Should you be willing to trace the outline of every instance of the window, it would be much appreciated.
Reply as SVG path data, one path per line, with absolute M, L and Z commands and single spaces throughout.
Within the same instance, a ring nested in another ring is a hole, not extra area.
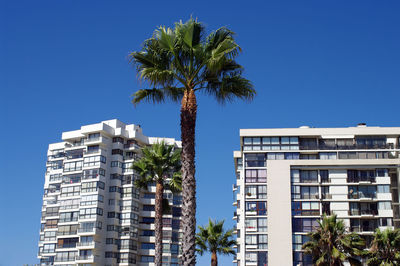
M 123 155 L 123 150 L 119 149 L 112 149 L 112 155 Z
M 246 167 L 265 167 L 265 154 L 261 154 L 257 153 L 258 154 L 245 154 L 245 159 Z
M 138 215 L 134 213 L 121 213 L 121 222 L 124 223 L 128 223 L 128 222 L 136 224 L 138 223 L 138 219 L 139 219 Z
M 257 245 L 257 235 L 250 235 L 246 234 L 245 240 L 245 244 L 248 245 Z
M 47 207 L 46 210 L 45 215 L 46 213 L 46 217 L 57 216 L 58 216 L 59 207 Z
M 63 222 L 68 222 L 77 221 L 78 219 L 78 212 L 62 212 L 64 213 L 60 213 L 60 217 L 59 221 L 60 223 Z
M 99 145 L 94 145 L 96 146 L 88 146 L 87 149 L 87 154 L 96 153 L 100 151 L 100 149 Z
M 113 139 L 113 143 L 122 143 L 123 144 L 124 143 L 124 139 L 120 137 L 114 137 Z
M 348 198 L 354 198 L 352 199 L 363 198 L 376 198 L 376 191 L 377 187 L 375 186 L 349 186 L 348 189 L 349 193 Z
M 257 253 L 255 252 L 245 252 L 245 260 L 246 264 L 249 263 L 257 263 Z
M 74 248 L 76 247 L 76 243 L 79 242 L 79 238 L 77 237 L 75 238 L 68 238 L 58 239 L 57 248 Z
M 75 251 L 67 251 L 63 252 L 57 252 L 55 260 L 59 262 L 68 261 L 74 261 L 76 256 L 77 256 L 77 252 Z
M 154 223 L 154 220 L 156 219 L 149 217 L 142 217 L 142 222 L 140 222 L 146 224 L 150 224 Z
M 121 192 L 121 188 L 120 188 L 116 186 L 110 186 L 109 188 L 109 192 Z
M 321 179 L 321 182 L 324 183 L 325 183 L 329 182 L 329 171 L 327 170 L 319 170 L 320 175 Z
M 318 215 L 320 214 L 319 209 L 319 202 L 307 202 L 303 201 L 305 202 L 292 202 L 292 214 L 293 216 L 298 215 L 308 216 L 311 215 Z
M 266 202 L 246 202 L 246 212 L 255 212 L 255 214 L 260 215 L 267 215 Z
M 390 186 L 388 185 L 378 185 L 377 188 L 377 192 L 380 193 L 390 193 Z
M 268 249 L 268 236 L 265 234 L 259 234 L 258 237 L 258 249 Z
M 318 199 L 319 197 L 319 192 L 318 187 L 314 186 L 301 186 L 301 199 Z
M 172 223 L 172 219 L 170 218 L 163 218 L 162 221 L 162 226 L 165 227 L 171 227 Z
M 267 174 L 266 170 L 262 170 L 261 169 L 257 170 L 246 170 L 245 173 L 245 178 L 246 183 L 264 183 L 266 182 Z
M 78 229 L 78 225 L 60 225 L 58 229 L 58 235 L 69 235 L 76 234 Z
M 393 226 L 393 219 L 391 218 L 380 218 L 379 221 L 379 226 Z
M 103 209 L 99 208 L 86 208 L 84 209 L 80 209 L 79 216 L 80 219 L 85 219 L 94 218 L 98 215 L 102 216 L 103 214 Z
M 336 152 L 320 152 L 319 154 L 319 158 L 322 160 L 326 160 L 337 159 L 337 155 Z
M 317 183 L 318 181 L 318 171 L 316 170 L 300 170 L 300 182 L 303 183 Z
M 61 188 L 61 195 L 59 196 L 64 197 L 75 196 L 80 195 L 80 190 L 81 186 L 77 185 L 79 186 L 73 186 L 65 187 Z
M 111 167 L 117 167 L 122 168 L 122 162 L 118 161 L 111 161 Z
M 293 218 L 292 222 L 293 232 L 310 232 L 314 230 L 319 227 L 319 225 L 316 218 Z
M 141 249 L 147 250 L 151 249 L 155 249 L 155 244 L 153 243 L 141 243 Z
M 86 157 L 84 159 L 84 165 L 82 166 L 86 167 L 95 166 L 99 166 L 101 161 L 101 163 L 106 163 L 106 159 L 105 157 L 101 155 L 96 155 L 98 156 L 94 156 Z
M 104 176 L 105 176 L 105 170 L 100 168 L 101 169 L 96 169 L 84 170 L 83 180 L 84 179 L 94 179 L 98 177 L 99 175 Z
M 143 205 L 143 211 L 155 211 L 155 206 L 153 205 Z
M 122 187 L 122 192 L 121 197 L 124 198 L 128 197 L 139 198 L 140 191 L 138 191 L 140 190 L 134 187 L 124 187 L 123 189 Z
M 180 220 L 174 219 L 172 221 L 171 227 L 172 225 L 172 229 L 174 229 L 179 230 L 180 228 Z
M 88 140 L 93 140 L 91 141 L 98 140 L 100 137 L 100 133 L 92 133 L 88 135 Z
M 154 236 L 155 234 L 154 230 L 143 230 L 142 232 L 142 236 Z M 164 237 L 164 232 L 163 235 Z
M 285 159 L 286 160 L 298 160 L 300 155 L 299 153 L 284 153 Z
M 347 182 L 352 183 L 356 183 L 364 181 L 365 182 L 375 182 L 375 178 L 376 174 L 374 170 L 348 170 L 347 173 Z
M 260 218 L 256 219 L 258 220 L 258 232 L 267 232 L 268 227 L 267 218 Z
M 181 208 L 179 207 L 172 207 L 172 213 L 173 217 L 180 217 L 182 214 Z
M 104 182 L 100 182 L 101 181 L 97 182 L 86 182 L 82 183 L 81 193 L 83 193 L 94 192 L 98 190 L 98 188 L 104 190 L 105 186 Z
M 43 251 L 41 252 L 46 253 L 54 253 L 55 251 L 55 244 L 44 244 L 43 249 Z
M 45 227 L 47 229 L 53 228 L 57 228 L 58 220 L 59 219 L 48 219 L 50 220 L 46 220 Z
M 318 154 L 300 154 L 299 157 L 300 160 L 314 160 L 318 159 Z
M 64 164 L 64 172 L 66 172 L 82 170 L 82 163 L 83 165 L 82 161 L 77 161 L 75 162 L 68 162 Z
M 257 218 L 247 218 L 249 219 L 245 219 L 245 228 L 248 229 L 252 229 L 250 230 L 257 229 Z
M 93 205 L 97 205 L 98 202 L 102 202 L 104 201 L 104 197 L 102 195 L 98 195 L 94 194 L 96 195 L 82 195 L 80 205 L 83 206 Z
M 389 201 L 381 201 L 383 202 L 378 202 L 378 209 L 381 210 L 390 210 L 392 209 L 391 202 Z
M 141 258 L 141 260 L 139 261 L 143 262 L 147 263 L 145 262 L 150 262 L 150 263 L 154 262 L 154 256 L 146 256 L 142 255 Z
M 47 241 L 55 241 L 56 239 L 56 233 L 58 232 L 54 231 L 46 231 L 44 234 L 44 239 L 42 240 Z M 60 229 L 59 230 L 60 232 Z
M 285 153 L 267 153 L 267 160 L 281 160 L 285 159 L 284 154 Z

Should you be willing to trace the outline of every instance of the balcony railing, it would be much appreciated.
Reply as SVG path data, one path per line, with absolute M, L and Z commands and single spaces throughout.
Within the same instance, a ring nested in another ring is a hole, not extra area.
M 351 215 L 357 216 L 364 215 L 378 215 L 378 211 L 376 210 L 363 210 L 353 209 L 355 210 L 351 210 L 348 212 L 350 216 Z
M 331 145 L 300 145 L 299 148 L 301 150 L 358 150 L 379 149 L 394 149 L 399 147 L 395 147 L 395 145 L 391 143 L 386 143 L 388 144 L 367 145 L 360 144 L 348 145 L 339 145 L 335 144 Z
M 80 256 L 76 256 L 76 258 L 74 259 L 81 261 L 83 260 L 88 261 L 92 261 L 94 260 L 94 256 L 92 255 L 82 255 Z
M 376 193 L 368 193 L 358 192 L 354 192 L 356 193 L 348 194 L 348 199 L 362 199 L 366 198 L 370 199 L 369 198 L 373 199 L 376 198 Z
M 95 241 L 92 241 L 88 242 L 80 242 L 75 245 L 78 247 L 87 247 L 94 246 L 96 242 Z

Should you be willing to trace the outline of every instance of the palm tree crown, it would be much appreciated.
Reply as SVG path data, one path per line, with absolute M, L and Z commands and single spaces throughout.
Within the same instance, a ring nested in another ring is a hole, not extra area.
M 179 170 L 180 170 L 180 150 L 175 149 L 173 145 L 166 145 L 164 141 L 142 149 L 142 158 L 134 163 L 132 167 L 138 174 L 139 178 L 135 180 L 135 186 L 142 188 L 147 189 L 150 184 L 156 183 L 155 208 L 155 265 L 159 266 L 162 262 L 162 215 L 169 208 L 168 201 L 163 199 L 164 188 L 168 188 L 173 191 L 179 191 L 181 186 Z
M 208 252 L 212 253 L 211 265 L 217 265 L 217 254 L 235 254 L 237 253 L 233 250 L 233 246 L 236 245 L 236 240 L 233 239 L 233 233 L 234 229 L 226 231 L 223 229 L 224 221 L 217 221 L 213 222 L 210 218 L 207 227 L 198 226 L 199 231 L 196 236 L 197 252 L 202 256 L 204 252 Z
M 322 221 L 318 221 L 319 227 L 308 234 L 310 240 L 303 245 L 303 250 L 307 253 L 312 255 L 313 263 L 318 266 L 329 266 L 333 265 L 335 266 L 344 265 L 343 262 L 347 261 L 352 265 L 361 265 L 361 264 L 357 257 L 363 254 L 363 250 L 365 245 L 364 241 L 358 234 L 346 232 L 344 222 L 337 219 L 336 214 L 328 217 L 324 215 Z
M 400 265 L 400 229 L 391 230 L 393 229 L 387 229 L 383 231 L 377 229 L 374 236 L 370 250 L 368 254 L 369 258 L 366 263 L 370 266 L 389 266 Z
M 201 91 L 214 97 L 221 102 L 229 101 L 235 98 L 252 99 L 256 93 L 250 81 L 242 77 L 243 68 L 234 60 L 241 49 L 233 38 L 234 33 L 227 28 L 223 27 L 213 32 L 206 37 L 203 25 L 196 20 L 191 19 L 185 23 L 176 23 L 174 29 L 164 27 L 160 27 L 154 32 L 153 37 L 145 41 L 141 51 L 130 53 L 130 59 L 136 66 L 141 79 L 147 81 L 152 88 L 139 90 L 134 94 L 133 103 L 137 104 L 143 100 L 154 102 L 162 102 L 167 98 L 176 101 L 180 101 L 187 90 Z
M 234 32 L 224 27 L 220 28 L 206 36 L 205 29 L 201 23 L 191 18 L 186 23 L 178 22 L 173 29 L 164 27 L 156 29 L 152 37 L 144 41 L 142 50 L 130 54 L 131 62 L 135 64 L 140 78 L 148 84 L 149 88 L 138 90 L 133 96 L 132 101 L 135 105 L 144 101 L 155 103 L 163 102 L 167 99 L 177 102 L 181 102 L 180 118 L 182 147 L 181 159 L 182 165 L 182 194 L 183 198 L 182 215 L 183 238 L 182 253 L 182 265 L 196 265 L 195 253 L 196 209 L 195 151 L 195 130 L 197 115 L 197 106 L 196 93 L 200 92 L 213 97 L 220 103 L 233 100 L 237 98 L 248 100 L 252 99 L 256 93 L 251 82 L 242 76 L 243 68 L 235 60 L 241 49 L 234 39 Z

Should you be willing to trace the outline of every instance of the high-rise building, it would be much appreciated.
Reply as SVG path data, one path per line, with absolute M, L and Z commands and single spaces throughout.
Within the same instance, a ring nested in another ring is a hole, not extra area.
M 237 174 L 234 189 L 236 211 L 233 215 L 237 222 L 238 253 L 234 261 L 239 265 L 311 265 L 310 256 L 303 253 L 301 247 L 307 240 L 306 234 L 318 225 L 317 220 L 323 216 L 335 214 L 344 221 L 348 231 L 360 233 L 369 243 L 376 228 L 400 227 L 399 191 L 400 141 L 400 127 L 368 127 L 364 124 L 360 124 L 356 127 L 342 128 L 312 128 L 305 126 L 298 128 L 276 129 L 240 129 L 240 151 L 234 151 L 235 168 Z
M 157 138 L 144 136 L 139 125 L 127 125 L 117 120 L 110 120 L 95 124 L 83 126 L 78 130 L 62 133 L 62 142 L 49 144 L 47 166 L 45 178 L 38 259 L 39 258 L 42 265 L 78 265 L 82 266 L 97 265 L 153 265 L 155 240 L 154 233 L 155 201 L 155 186 L 149 186 L 148 191 L 141 191 L 132 184 L 138 175 L 131 169 L 133 162 L 141 156 L 141 147 L 163 140 L 179 149 L 181 142 L 171 138 Z M 166 190 L 164 194 L 172 207 L 170 214 L 163 215 L 163 265 L 178 265 L 179 247 L 181 239 L 180 221 L 182 196 Z

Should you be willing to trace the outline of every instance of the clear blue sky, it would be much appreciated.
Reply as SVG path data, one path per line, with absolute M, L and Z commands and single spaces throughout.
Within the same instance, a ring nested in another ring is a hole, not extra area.
M 144 104 L 134 109 L 130 102 L 130 95 L 140 87 L 134 69 L 126 62 L 129 51 L 140 49 L 142 41 L 150 36 L 157 25 L 171 25 L 179 19 L 186 20 L 192 15 L 205 23 L 210 31 L 225 25 L 237 33 L 237 40 L 244 50 L 238 61 L 246 68 L 245 74 L 254 84 L 259 96 L 250 104 L 238 102 L 219 107 L 213 100 L 199 97 L 197 141 L 198 222 L 203 225 L 209 217 L 226 220 L 227 226 L 233 226 L 232 184 L 235 180 L 232 151 L 239 148 L 239 128 L 318 126 L 319 127 L 355 126 L 360 121 L 370 125 L 399 126 L 400 46 L 400 1 L 198 1 L 194 2 L 186 1 L 40 1 L 0 0 L 0 110 L 1 118 L 0 135 L 1 143 L 0 162 L 1 174 L 0 265 L 5 266 L 36 262 L 47 145 L 60 140 L 62 131 L 76 130 L 82 125 L 117 118 L 127 123 L 141 124 L 146 135 L 180 138 L 179 125 L 179 106 L 172 104 L 155 106 Z M 198 265 L 209 265 L 209 255 L 198 258 Z M 231 258 L 221 258 L 220 265 L 230 265 Z

